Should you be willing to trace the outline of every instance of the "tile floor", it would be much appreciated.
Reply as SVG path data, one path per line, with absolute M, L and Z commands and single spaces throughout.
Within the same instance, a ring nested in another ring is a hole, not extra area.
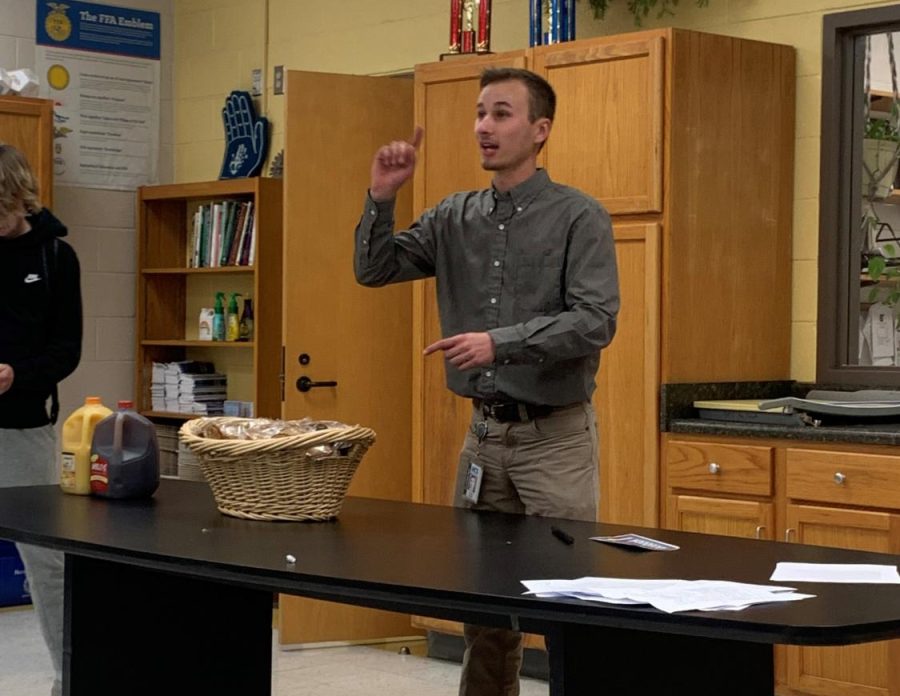
M 402 656 L 399 652 L 403 644 L 390 644 L 376 648 L 367 646 L 331 647 L 289 651 L 273 650 L 273 696 L 453 696 L 458 692 L 459 664 L 419 656 L 424 650 L 424 641 L 408 644 L 413 654 Z M 33 611 L 29 607 L 0 609 L 0 694 L 12 696 L 48 696 L 51 682 L 51 666 L 40 637 Z M 547 682 L 522 678 L 521 696 L 548 696 Z M 277 644 L 277 636 L 273 636 L 273 645 Z

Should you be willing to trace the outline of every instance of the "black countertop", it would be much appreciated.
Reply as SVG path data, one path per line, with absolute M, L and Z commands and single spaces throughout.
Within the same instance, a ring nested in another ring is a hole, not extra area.
M 741 423 L 696 418 L 672 419 L 668 425 L 668 432 L 755 438 L 775 438 L 809 442 L 853 443 L 885 445 L 900 445 L 900 424 L 894 423 L 873 425 L 811 426 L 790 426 L 769 424 Z
M 804 396 L 812 389 L 837 389 L 831 386 L 785 381 L 760 382 L 700 383 L 663 385 L 661 393 L 660 416 L 660 427 L 663 432 L 684 433 L 751 438 L 774 438 L 810 442 L 852 443 L 879 445 L 900 445 L 900 422 L 854 423 L 823 422 L 820 426 L 759 423 L 743 423 L 699 418 L 692 403 L 696 400 L 747 399 L 765 399 L 789 396 Z

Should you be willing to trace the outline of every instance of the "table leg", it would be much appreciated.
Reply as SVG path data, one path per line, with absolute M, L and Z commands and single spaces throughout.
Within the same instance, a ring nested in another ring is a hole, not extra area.
M 564 625 L 556 626 L 547 633 L 550 667 L 550 696 L 647 696 L 652 694 L 677 696 L 773 696 L 774 686 L 773 647 L 766 644 L 611 628 Z
M 162 694 L 240 694 L 244 696 L 268 696 L 271 691 L 272 593 L 113 562 L 69 555 L 66 559 L 65 629 L 64 641 L 64 691 L 67 696 L 158 696 Z

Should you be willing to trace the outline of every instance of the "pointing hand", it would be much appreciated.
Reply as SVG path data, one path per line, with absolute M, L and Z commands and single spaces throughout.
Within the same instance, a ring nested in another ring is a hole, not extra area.
M 423 139 L 424 131 L 423 127 L 417 126 L 411 139 L 407 140 L 394 141 L 382 147 L 377 151 L 372 164 L 371 174 L 370 195 L 374 201 L 386 201 L 392 199 L 404 182 L 410 178 L 414 172 L 417 158 L 417 151 Z

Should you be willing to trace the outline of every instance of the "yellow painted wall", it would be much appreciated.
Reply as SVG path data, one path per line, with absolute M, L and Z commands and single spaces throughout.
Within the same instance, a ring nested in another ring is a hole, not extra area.
M 178 0 L 175 5 L 175 181 L 193 181 L 217 178 L 224 142 L 220 113 L 225 98 L 232 89 L 249 89 L 252 68 L 263 68 L 266 92 L 257 102 L 257 108 L 273 123 L 273 154 L 283 147 L 283 97 L 272 95 L 271 75 L 274 65 L 313 71 L 364 74 L 381 74 L 410 71 L 416 63 L 434 61 L 447 45 L 449 0 L 341 0 L 332 4 L 305 0 Z M 793 45 L 797 48 L 797 122 L 793 257 L 792 378 L 808 382 L 815 379 L 821 69 L 822 14 L 892 4 L 888 2 L 820 0 L 710 0 L 707 8 L 697 8 L 691 0 L 681 0 L 674 16 L 646 19 L 644 27 L 673 26 Z M 505 51 L 528 46 L 527 0 L 493 0 L 492 50 Z M 579 0 L 578 38 L 635 31 L 635 25 L 624 0 L 614 0 L 605 21 L 593 20 L 587 0 Z

